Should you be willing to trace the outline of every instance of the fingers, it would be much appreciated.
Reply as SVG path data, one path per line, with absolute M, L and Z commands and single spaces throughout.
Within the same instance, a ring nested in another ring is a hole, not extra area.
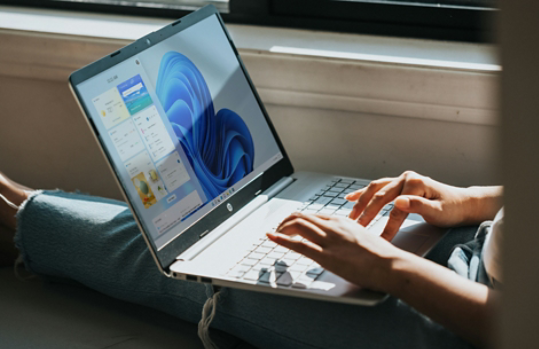
M 323 218 L 307 214 L 296 213 L 287 218 L 278 228 L 277 232 L 288 236 L 299 235 L 316 244 L 323 247 L 327 236 L 326 232 L 327 228 L 326 223 L 327 221 Z
M 385 228 L 381 236 L 390 242 L 396 234 L 407 217 L 408 216 L 408 212 L 402 210 L 397 207 L 394 207 L 390 214 L 390 216 Z M 407 195 L 408 201 L 410 197 L 422 197 L 425 191 L 424 188 L 424 184 L 422 178 L 414 176 L 410 176 L 406 175 L 404 178 L 401 193 L 396 195 Z M 406 200 L 401 200 L 401 205 L 405 206 Z
M 283 220 L 279 225 L 277 228 L 278 231 L 281 226 L 282 226 L 289 221 L 299 218 L 310 217 L 317 217 L 323 220 L 329 220 L 330 216 L 322 214 L 316 214 L 316 216 L 313 215 L 300 212 L 294 212 Z
M 358 219 L 358 223 L 363 226 L 367 226 L 376 216 L 385 205 L 392 201 L 402 193 L 405 182 L 403 178 L 392 182 L 387 185 L 382 189 L 375 193 L 361 214 Z
M 399 230 L 402 224 L 408 215 L 408 213 L 400 210 L 394 207 L 390 214 L 390 217 L 381 235 L 381 237 L 391 242 Z
M 363 187 L 365 188 L 359 189 L 346 195 L 345 198 L 346 200 L 354 202 L 358 200 L 359 198 L 367 188 L 368 187 Z
M 350 216 L 351 219 L 357 219 L 359 224 L 366 227 L 376 216 L 384 206 L 392 201 L 400 195 L 414 195 L 423 196 L 425 193 L 424 177 L 412 171 L 406 171 L 397 178 L 391 179 L 387 183 L 387 180 L 378 181 L 374 181 L 360 197 Z M 399 219 L 403 215 L 398 215 Z
M 314 260 L 320 260 L 323 251 L 321 247 L 311 243 L 307 243 L 302 241 L 297 241 L 293 240 L 288 236 L 280 234 L 267 233 L 268 238 L 272 241 L 289 249 L 299 253 L 305 256 Z
M 386 178 L 384 179 L 376 180 L 371 182 L 367 187 L 362 189 L 357 200 L 357 202 L 354 206 L 352 211 L 348 217 L 354 220 L 357 219 L 371 200 L 374 195 L 381 189 L 396 179 L 392 178 Z
M 414 196 L 401 196 L 395 200 L 395 207 L 402 211 L 409 213 L 415 213 L 420 215 L 428 221 L 429 219 L 434 217 L 438 215 L 442 212 L 442 204 L 439 200 L 433 199 L 428 199 L 424 197 Z

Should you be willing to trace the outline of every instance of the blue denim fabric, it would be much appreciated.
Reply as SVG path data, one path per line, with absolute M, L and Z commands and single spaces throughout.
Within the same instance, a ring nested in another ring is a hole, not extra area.
M 158 309 L 190 322 L 199 322 L 203 305 L 208 295 L 205 285 L 168 279 L 159 273 L 130 212 L 125 204 L 117 201 L 58 191 L 48 191 L 34 196 L 19 210 L 16 243 L 21 252 L 26 266 L 31 272 L 42 275 L 71 279 L 112 297 Z M 472 347 L 427 317 L 420 314 L 400 300 L 391 298 L 376 307 L 362 307 L 230 289 L 224 289 L 221 295 L 212 328 L 217 328 L 240 338 L 260 348 L 465 348 Z

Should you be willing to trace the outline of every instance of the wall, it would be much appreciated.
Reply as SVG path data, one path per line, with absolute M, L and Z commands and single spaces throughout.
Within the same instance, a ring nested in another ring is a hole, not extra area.
M 255 83 L 296 169 L 318 171 L 371 178 L 393 175 L 411 169 L 457 185 L 487 184 L 500 182 L 497 172 L 497 73 L 453 69 L 431 68 L 325 58 L 303 57 L 244 49 L 240 51 Z M 124 45 L 127 41 L 0 30 L 0 121 L 0 169 L 20 181 L 34 187 L 77 189 L 97 195 L 120 197 L 115 184 L 67 87 L 67 77 L 70 72 Z

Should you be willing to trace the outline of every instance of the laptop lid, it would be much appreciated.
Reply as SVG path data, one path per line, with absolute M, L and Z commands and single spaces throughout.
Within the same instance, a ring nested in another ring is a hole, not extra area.
M 69 79 L 70 85 L 119 184 L 159 266 L 165 271 L 179 254 L 191 246 L 249 202 L 262 191 L 293 171 L 290 161 L 281 143 L 217 10 L 211 4 L 73 73 Z M 231 203 L 235 210 L 228 210 L 225 203 Z

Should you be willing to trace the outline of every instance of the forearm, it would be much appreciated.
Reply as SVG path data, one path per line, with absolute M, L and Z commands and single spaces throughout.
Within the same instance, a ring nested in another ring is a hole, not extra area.
M 486 347 L 490 334 L 490 322 L 494 314 L 495 292 L 484 285 L 466 279 L 446 268 L 424 259 L 408 253 L 404 252 L 398 255 L 392 264 L 391 283 L 388 287 L 389 293 L 403 300 L 416 309 L 447 328 L 475 345 Z
M 495 215 L 501 208 L 503 204 L 503 186 L 494 186 L 484 187 L 474 186 L 465 189 L 468 195 L 467 216 L 466 223 L 473 224 L 479 224 L 484 221 L 494 219 Z

